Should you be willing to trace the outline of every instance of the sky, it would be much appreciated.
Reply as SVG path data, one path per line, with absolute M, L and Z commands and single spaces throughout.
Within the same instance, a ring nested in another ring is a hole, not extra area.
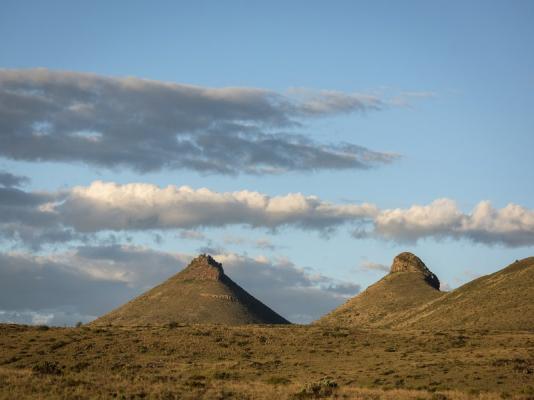
M 49 2 L 5 0 L 0 6 L 0 321 L 60 325 L 91 321 L 181 270 L 193 256 L 206 251 L 222 262 L 228 276 L 292 322 L 310 323 L 385 275 L 395 255 L 405 250 L 417 254 L 439 278 L 447 291 L 534 253 L 534 112 L 534 53 L 532 49 L 534 5 L 531 1 L 357 1 L 305 2 L 207 1 Z

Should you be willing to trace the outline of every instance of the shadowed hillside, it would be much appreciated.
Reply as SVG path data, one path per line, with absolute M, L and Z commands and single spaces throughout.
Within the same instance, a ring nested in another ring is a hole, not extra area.
M 396 256 L 391 267 L 390 273 L 376 283 L 370 286 L 364 291 L 322 318 L 317 322 L 322 324 L 359 326 L 364 327 L 384 327 L 393 325 L 406 313 L 442 296 L 443 292 L 439 291 L 439 280 L 426 266 L 419 258 L 411 253 L 405 252 Z
M 187 268 L 170 278 L 166 281 L 115 310 L 94 321 L 94 325 L 128 325 L 167 324 L 172 322 L 183 323 L 206 323 L 231 325 L 252 324 L 288 324 L 288 321 L 245 291 L 225 274 L 221 265 L 208 255 L 200 255 L 191 262 Z
M 493 274 L 481 277 L 466 284 L 411 313 L 403 322 L 399 323 L 397 327 L 404 327 L 430 329 L 453 329 L 457 328 L 503 330 L 534 330 L 534 257 L 530 257 L 516 262 Z

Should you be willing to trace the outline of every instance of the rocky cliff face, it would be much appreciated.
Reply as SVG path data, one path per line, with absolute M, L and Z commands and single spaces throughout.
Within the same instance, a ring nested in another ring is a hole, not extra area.
M 403 252 L 396 256 L 393 261 L 390 271 L 390 274 L 408 272 L 413 272 L 422 274 L 426 282 L 436 289 L 440 289 L 440 284 L 439 280 L 435 274 L 430 271 L 421 259 L 412 253 L 408 252 Z
M 191 261 L 187 268 L 184 269 L 180 275 L 180 279 L 185 280 L 211 280 L 216 281 L 221 280 L 224 274 L 224 271 L 221 263 L 216 262 L 210 255 L 202 254 L 197 257 Z

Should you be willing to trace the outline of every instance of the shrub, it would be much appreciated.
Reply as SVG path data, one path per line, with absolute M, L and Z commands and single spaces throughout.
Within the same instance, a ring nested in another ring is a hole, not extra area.
M 46 375 L 58 375 L 62 374 L 62 370 L 60 366 L 57 362 L 53 361 L 42 361 L 37 364 L 33 366 L 32 371 L 37 374 Z
M 285 385 L 291 383 L 291 381 L 287 378 L 278 376 L 274 376 L 269 378 L 265 381 L 269 384 L 278 385 Z
M 167 326 L 170 329 L 174 329 L 178 327 L 179 325 L 176 321 L 172 321 L 168 323 Z
M 325 377 L 316 382 L 308 383 L 294 396 L 299 399 L 312 398 L 320 398 L 327 397 L 333 394 L 334 390 L 337 389 L 338 385 L 335 381 L 327 377 Z
M 90 366 L 91 365 L 87 362 L 83 362 L 83 361 L 77 363 L 71 367 L 71 370 L 75 372 L 80 372 Z
M 228 372 L 224 371 L 216 371 L 213 375 L 214 378 L 220 380 L 225 380 L 230 379 L 232 378 L 232 374 Z

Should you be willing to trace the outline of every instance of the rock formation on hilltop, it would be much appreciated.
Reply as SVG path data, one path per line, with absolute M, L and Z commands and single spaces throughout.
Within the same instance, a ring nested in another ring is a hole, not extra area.
M 111 312 L 95 320 L 92 324 L 99 325 L 107 324 L 116 325 L 137 325 L 166 324 L 171 322 L 186 323 L 211 323 L 231 325 L 254 324 L 288 324 L 287 320 L 248 293 L 228 277 L 224 272 L 222 265 L 209 256 L 203 254 L 192 260 L 186 268 L 166 281 Z
M 534 257 L 516 261 L 507 267 L 492 274 L 480 277 L 450 292 L 440 292 L 438 279 L 417 256 L 411 253 L 400 253 L 394 260 L 389 274 L 318 321 L 318 324 L 346 325 L 368 328 L 421 329 L 429 330 L 454 329 L 479 329 L 517 331 L 534 331 Z
M 425 280 L 429 285 L 438 290 L 440 289 L 440 284 L 439 280 L 435 274 L 431 272 L 420 258 L 409 252 L 403 252 L 398 255 L 394 258 L 393 263 L 390 270 L 390 273 L 394 273 L 411 272 L 419 273 L 423 275 Z
M 409 311 L 438 298 L 444 294 L 439 289 L 440 284 L 436 275 L 429 270 L 421 259 L 409 252 L 404 252 L 394 258 L 389 274 L 374 284 L 368 287 L 365 291 L 350 299 L 344 304 L 320 319 L 318 324 L 334 324 L 367 327 L 391 327 Z

